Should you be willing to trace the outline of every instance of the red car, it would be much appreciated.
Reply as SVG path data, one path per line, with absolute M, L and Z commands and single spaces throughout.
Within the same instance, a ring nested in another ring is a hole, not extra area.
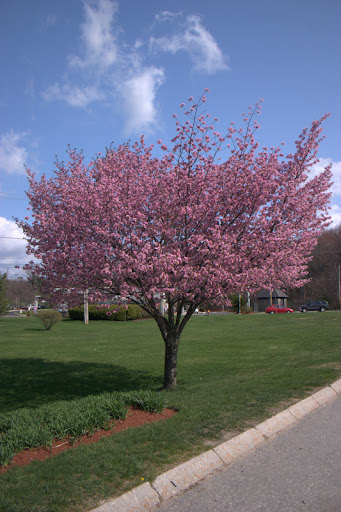
M 265 313 L 275 314 L 276 313 L 292 313 L 294 312 L 293 309 L 286 307 L 277 305 L 273 305 L 266 308 Z

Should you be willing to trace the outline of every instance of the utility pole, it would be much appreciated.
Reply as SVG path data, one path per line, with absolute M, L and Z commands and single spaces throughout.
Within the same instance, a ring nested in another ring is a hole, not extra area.
M 39 296 L 35 296 L 34 307 L 34 313 L 36 316 L 38 309 L 39 301 L 37 300 L 41 297 Z
M 161 298 L 160 301 L 160 305 L 159 309 L 162 316 L 166 315 L 165 314 L 165 302 L 166 302 L 164 298 Z
M 84 323 L 85 325 L 89 324 L 89 319 L 88 302 L 88 289 L 86 289 L 84 293 Z
M 19 310 L 21 310 L 21 306 L 22 292 L 22 283 L 23 277 L 20 277 L 18 278 L 19 282 Z

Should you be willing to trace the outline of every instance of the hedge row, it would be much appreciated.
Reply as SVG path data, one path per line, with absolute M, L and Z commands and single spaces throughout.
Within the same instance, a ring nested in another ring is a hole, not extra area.
M 109 306 L 90 305 L 88 306 L 89 312 L 89 320 L 110 320 L 117 321 L 134 320 L 142 318 L 146 318 L 149 316 L 140 306 L 136 305 L 129 304 L 127 308 L 113 304 Z M 69 309 L 69 318 L 73 320 L 84 320 L 84 305 Z
M 33 409 L 24 408 L 6 413 L 0 414 L 0 465 L 7 465 L 15 454 L 25 449 L 40 446 L 51 446 L 53 441 L 67 438 L 71 443 L 77 440 L 81 435 L 92 435 L 98 428 L 110 428 L 110 421 L 125 418 L 129 406 L 152 412 L 161 412 L 166 406 L 164 395 L 148 390 L 142 391 L 105 393 L 98 395 L 94 395 L 69 401 L 59 401 Z

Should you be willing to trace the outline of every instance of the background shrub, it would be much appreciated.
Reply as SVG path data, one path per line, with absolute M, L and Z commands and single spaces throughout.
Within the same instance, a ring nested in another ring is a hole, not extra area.
M 46 330 L 50 330 L 53 325 L 58 322 L 62 320 L 62 314 L 55 310 L 44 310 L 42 311 L 38 311 L 37 315 L 38 319 L 42 322 Z
M 134 320 L 142 318 L 148 318 L 149 316 L 140 306 L 132 304 L 128 305 L 127 309 L 121 305 L 112 304 L 108 306 L 104 305 L 89 305 L 89 320 L 108 320 L 117 321 Z M 82 305 L 69 309 L 69 318 L 73 320 L 84 320 L 84 306 Z

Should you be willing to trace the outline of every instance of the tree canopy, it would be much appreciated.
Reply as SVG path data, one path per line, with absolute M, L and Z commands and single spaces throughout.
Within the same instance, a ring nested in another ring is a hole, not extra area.
M 58 302 L 67 295 L 69 303 L 80 302 L 80 294 L 89 289 L 94 300 L 104 293 L 123 295 L 138 303 L 153 316 L 159 327 L 166 346 L 164 387 L 170 387 L 176 384 L 176 354 L 181 332 L 198 305 L 206 300 L 227 298 L 231 293 L 283 286 L 300 286 L 305 282 L 308 261 L 318 235 L 328 223 L 328 207 L 331 173 L 329 165 L 319 176 L 309 178 L 309 171 L 316 162 L 324 117 L 305 129 L 297 139 L 295 153 L 284 156 L 281 149 L 260 147 L 254 135 L 260 127 L 255 118 L 260 112 L 260 102 L 243 115 L 244 127 L 238 130 L 232 122 L 223 136 L 216 129 L 217 119 L 212 120 L 205 110 L 205 92 L 196 104 L 191 98 L 179 107 L 184 110 L 182 122 L 175 116 L 175 134 L 171 141 L 171 150 L 159 139 L 162 157 L 153 156 L 153 146 L 147 147 L 143 137 L 134 144 L 127 143 L 108 149 L 105 155 L 98 155 L 89 165 L 85 165 L 82 153 L 70 149 L 68 163 L 57 161 L 55 175 L 49 179 L 44 176 L 39 180 L 28 169 L 30 206 L 33 218 L 19 223 L 29 241 L 29 251 L 42 260 L 38 270 L 46 288 Z M 158 297 L 164 297 L 169 306 L 167 316 L 162 315 L 157 306 Z M 181 316 L 185 305 L 187 313 Z

